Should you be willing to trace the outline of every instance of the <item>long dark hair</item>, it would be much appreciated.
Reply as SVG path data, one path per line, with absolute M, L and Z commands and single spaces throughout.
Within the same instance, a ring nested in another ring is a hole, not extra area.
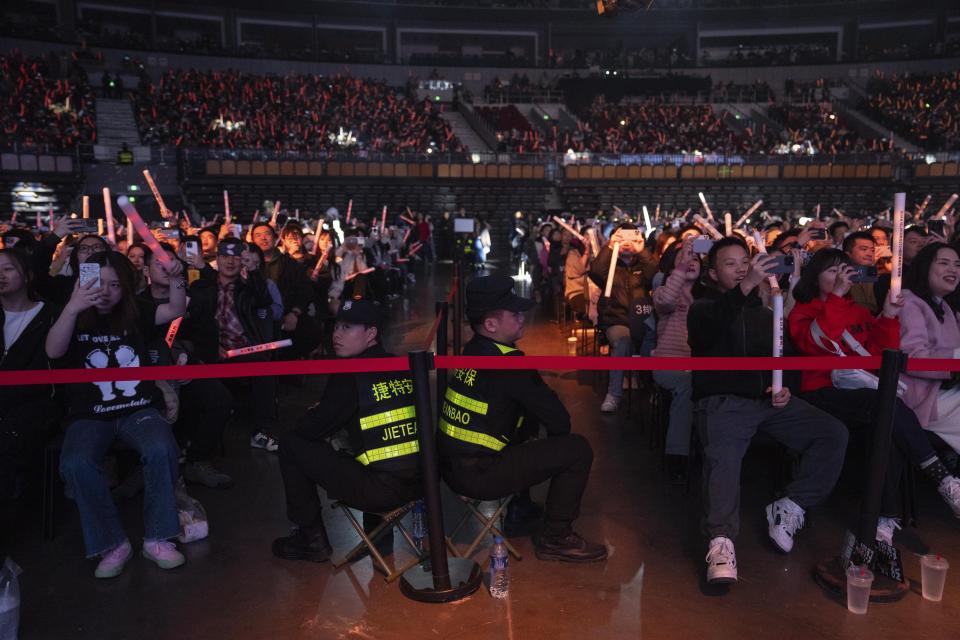
M 806 303 L 818 298 L 820 293 L 819 286 L 819 278 L 822 272 L 834 266 L 850 264 L 850 259 L 844 252 L 838 249 L 826 248 L 814 253 L 809 262 L 801 271 L 801 276 L 793 290 L 793 298 L 800 303 Z
M 903 288 L 911 292 L 930 306 L 940 323 L 944 323 L 945 312 L 943 303 L 937 303 L 929 286 L 929 271 L 936 258 L 939 251 L 946 248 L 957 254 L 957 249 L 942 242 L 934 242 L 923 248 L 912 261 L 909 269 L 904 274 Z
M 111 267 L 116 271 L 122 290 L 121 300 L 110 311 L 105 317 L 111 331 L 118 333 L 125 331 L 130 332 L 137 332 L 138 308 L 136 302 L 136 295 L 134 269 L 129 260 L 122 254 L 111 251 L 92 254 L 85 262 L 98 264 L 102 267 Z M 90 330 L 97 326 L 100 318 L 104 318 L 93 308 L 89 308 L 80 314 L 77 321 L 77 329 Z
M 23 279 L 28 300 L 35 302 L 40 299 L 35 290 L 34 275 L 30 263 L 30 258 L 26 252 L 14 247 L 0 249 L 0 255 L 4 255 L 8 256 Z

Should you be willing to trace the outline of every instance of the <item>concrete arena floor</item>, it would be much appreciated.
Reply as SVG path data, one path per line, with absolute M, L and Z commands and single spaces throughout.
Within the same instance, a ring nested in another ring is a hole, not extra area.
M 749 456 L 743 473 L 742 530 L 737 546 L 741 582 L 728 590 L 710 590 L 702 583 L 704 543 L 698 532 L 699 493 L 662 485 L 658 454 L 650 449 L 635 406 L 629 418 L 625 407 L 614 417 L 599 415 L 603 373 L 543 372 L 573 415 L 574 430 L 587 436 L 595 448 L 595 463 L 577 529 L 590 538 L 606 540 L 611 552 L 607 563 L 580 566 L 537 561 L 529 538 L 513 539 L 525 558 L 511 563 L 512 586 L 508 602 L 495 601 L 483 590 L 460 602 L 441 605 L 410 602 L 395 584 L 387 585 L 366 558 L 335 574 L 329 565 L 280 561 L 270 554 L 270 541 L 288 530 L 276 456 L 247 446 L 247 426 L 238 419 L 226 436 L 226 455 L 216 462 L 236 479 L 236 487 L 221 492 L 192 486 L 191 493 L 205 505 L 211 522 L 211 538 L 181 547 L 189 561 L 184 567 L 167 573 L 136 556 L 117 580 L 99 581 L 92 577 L 94 561 L 84 560 L 78 518 L 72 502 L 60 501 L 58 537 L 48 544 L 40 541 L 38 514 L 30 511 L 3 525 L 7 551 L 22 567 L 21 639 L 378 639 L 446 639 L 717 638 L 873 638 L 903 635 L 933 639 L 960 638 L 960 526 L 928 485 L 921 485 L 919 537 L 954 563 L 941 604 L 922 600 L 918 586 L 900 603 L 872 605 L 867 616 L 855 616 L 816 586 L 809 576 L 815 562 L 838 551 L 845 525 L 858 506 L 848 481 L 823 508 L 812 511 L 792 555 L 777 554 L 767 540 L 763 510 L 773 488 L 773 469 L 763 458 Z M 435 276 L 422 276 L 408 304 L 395 303 L 390 340 L 397 353 L 421 345 L 431 325 L 433 304 L 450 280 L 442 266 Z M 562 354 L 567 347 L 557 325 L 533 312 L 521 347 L 529 354 Z M 315 399 L 326 380 L 320 377 L 283 389 L 281 420 L 286 426 Z M 325 516 L 335 550 L 342 554 L 357 538 L 341 514 L 327 510 Z M 121 508 L 134 547 L 140 543 L 142 499 L 123 500 Z M 447 491 L 444 513 L 448 531 L 461 512 Z M 905 568 L 911 580 L 920 581 L 919 559 L 905 551 Z M 482 548 L 474 557 L 485 566 L 487 551 Z M 535 498 L 543 499 L 544 485 L 534 491 Z

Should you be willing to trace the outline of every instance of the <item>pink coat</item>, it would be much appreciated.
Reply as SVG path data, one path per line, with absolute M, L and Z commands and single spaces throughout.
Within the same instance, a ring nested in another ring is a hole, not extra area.
M 956 349 L 960 348 L 960 326 L 956 315 L 946 303 L 944 303 L 945 315 L 943 323 L 939 321 L 930 306 L 911 292 L 905 290 L 903 293 L 905 304 L 900 316 L 901 338 L 901 348 L 910 358 L 954 358 Z M 903 399 L 906 404 L 914 410 L 920 423 L 924 426 L 937 419 L 937 397 L 942 381 L 950 378 L 950 372 L 913 372 L 901 375 L 901 379 L 908 387 Z

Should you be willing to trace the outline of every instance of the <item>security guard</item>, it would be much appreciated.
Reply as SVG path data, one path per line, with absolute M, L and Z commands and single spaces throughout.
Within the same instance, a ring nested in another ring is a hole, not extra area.
M 593 459 L 592 449 L 585 437 L 570 433 L 570 417 L 560 400 L 536 371 L 456 369 L 451 376 L 439 419 L 439 448 L 444 479 L 453 490 L 469 498 L 493 500 L 522 491 L 550 479 L 542 532 L 533 539 L 537 557 L 544 560 L 586 562 L 604 560 L 608 554 L 604 545 L 587 542 L 572 530 L 572 523 L 578 516 Z M 524 332 L 524 314 L 535 303 L 514 294 L 512 278 L 503 274 L 472 279 L 466 290 L 467 316 L 475 334 L 462 350 L 464 356 L 523 356 L 515 344 Z M 524 415 L 533 417 L 545 427 L 548 438 L 516 443 Z
M 419 476 L 419 446 L 412 377 L 409 373 L 332 374 L 319 402 L 309 409 L 294 429 L 280 437 L 279 460 L 286 496 L 288 518 L 297 526 L 292 533 L 273 542 L 273 553 L 280 558 L 321 562 L 328 560 L 332 552 L 323 523 L 316 485 L 325 489 L 329 497 L 366 512 L 385 512 L 401 506 L 421 495 Z M 344 303 L 337 314 L 333 337 L 335 353 L 341 358 L 369 358 L 390 357 L 381 344 L 379 328 L 382 320 L 378 304 L 365 300 L 352 300 Z M 372 513 L 364 513 L 364 529 L 370 532 L 381 520 Z M 392 537 L 386 546 L 376 545 L 384 554 L 392 550 Z

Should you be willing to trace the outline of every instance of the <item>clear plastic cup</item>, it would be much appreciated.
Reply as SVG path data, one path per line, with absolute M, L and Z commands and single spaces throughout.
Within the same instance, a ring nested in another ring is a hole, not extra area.
M 924 599 L 936 602 L 941 601 L 943 593 L 947 572 L 949 565 L 946 559 L 941 556 L 933 554 L 922 556 L 921 561 L 922 593 Z
M 576 355 L 578 343 L 578 339 L 573 336 L 567 338 L 567 351 L 569 355 Z
M 851 565 L 847 570 L 847 607 L 850 612 L 856 614 L 866 614 L 868 608 L 871 588 L 875 576 L 869 568 L 855 565 Z

